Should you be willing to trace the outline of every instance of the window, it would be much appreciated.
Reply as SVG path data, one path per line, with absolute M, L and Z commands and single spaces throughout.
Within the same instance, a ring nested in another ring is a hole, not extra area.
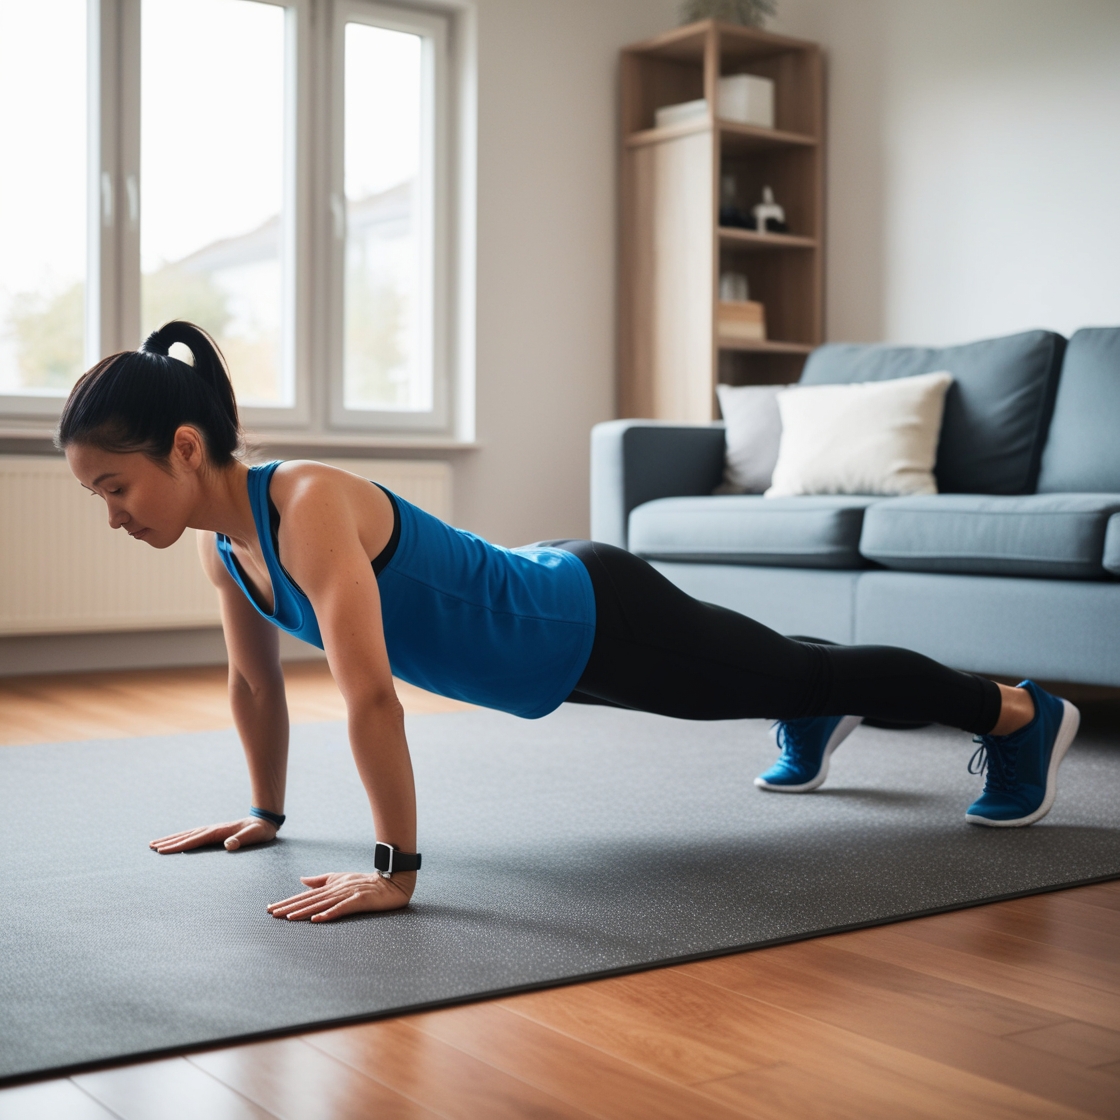
M 279 6 L 242 0 L 142 0 L 141 33 L 140 255 L 141 271 L 141 336 L 173 317 L 196 321 L 217 340 L 230 366 L 239 400 L 244 406 L 289 406 L 294 403 L 293 355 L 285 352 L 283 335 L 286 214 L 285 181 L 285 10 Z
M 148 332 L 171 317 L 191 319 L 210 331 L 228 358 L 247 427 L 293 440 L 342 442 L 397 433 L 404 439 L 471 439 L 469 325 L 468 173 L 461 50 L 469 35 L 455 33 L 465 9 L 344 0 L 0 0 L 0 138 L 14 174 L 0 176 L 0 410 L 6 424 L 40 432 L 80 373 L 102 355 L 137 346 Z
M 0 147 L 4 154 L 4 170 L 0 177 L 0 395 L 34 412 L 42 401 L 47 409 L 56 408 L 86 365 L 86 135 L 87 131 L 86 0 L 42 0 L 41 4 L 4 1 L 0 5 Z
M 334 333 L 339 351 L 332 366 L 342 372 L 331 402 L 335 424 L 392 423 L 402 426 L 424 425 L 446 414 L 443 335 L 436 313 L 441 276 L 435 258 L 436 245 L 443 240 L 438 138 L 445 130 L 439 60 L 446 51 L 444 21 L 371 3 L 336 0 L 334 64 L 335 157 L 331 198 L 334 221 Z

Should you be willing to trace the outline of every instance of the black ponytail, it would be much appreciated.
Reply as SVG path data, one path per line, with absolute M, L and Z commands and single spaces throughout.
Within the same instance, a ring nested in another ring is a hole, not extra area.
M 139 351 L 127 351 L 105 358 L 78 380 L 63 409 L 56 442 L 62 450 L 74 443 L 87 443 L 112 452 L 142 452 L 157 461 L 166 460 L 171 453 L 175 431 L 185 423 L 198 428 L 204 438 L 211 463 L 222 468 L 230 463 L 240 443 L 241 433 L 233 388 L 225 362 L 214 340 L 199 327 L 184 321 L 171 321 L 150 334 Z M 176 342 L 188 347 L 194 359 L 193 366 L 169 356 L 169 348 Z

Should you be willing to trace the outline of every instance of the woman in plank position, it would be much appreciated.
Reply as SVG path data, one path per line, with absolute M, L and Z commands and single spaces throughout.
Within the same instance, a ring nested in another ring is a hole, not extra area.
M 371 806 L 376 835 L 373 872 L 319 874 L 301 879 L 307 890 L 268 907 L 275 917 L 324 921 L 357 912 L 399 909 L 409 903 L 419 866 L 413 776 L 393 674 L 424 689 L 529 718 L 543 717 L 565 701 L 601 703 L 686 719 L 777 718 L 781 758 L 755 782 L 763 790 L 807 793 L 825 781 L 830 754 L 863 718 L 944 723 L 979 735 L 978 767 L 987 769 L 984 792 L 965 814 L 972 824 L 1028 826 L 1051 809 L 1058 766 L 1078 729 L 1078 710 L 1028 681 L 1013 689 L 897 648 L 836 646 L 787 639 L 745 616 L 690 598 L 638 557 L 615 547 L 584 541 L 557 541 L 510 550 L 448 526 L 374 483 L 328 466 L 300 460 L 248 467 L 235 458 L 241 435 L 233 389 L 221 355 L 203 330 L 175 321 L 150 335 L 141 350 L 105 358 L 78 382 L 65 406 L 57 438 L 77 479 L 107 504 L 110 525 L 159 549 L 175 544 L 187 527 L 197 528 L 202 566 L 218 590 L 229 660 L 231 705 L 248 764 L 253 806 L 246 818 L 169 835 L 150 844 L 161 854 L 221 843 L 229 850 L 274 839 L 283 822 L 289 721 L 278 653 L 278 627 L 323 648 L 346 703 L 350 744 Z M 193 366 L 167 356 L 176 341 L 192 351 Z

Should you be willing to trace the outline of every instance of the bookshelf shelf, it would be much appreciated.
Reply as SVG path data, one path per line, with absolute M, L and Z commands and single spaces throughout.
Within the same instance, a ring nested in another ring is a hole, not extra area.
M 762 354 L 805 355 L 810 353 L 814 347 L 809 344 L 768 340 L 743 340 L 718 337 L 719 350 L 729 351 L 750 352 Z
M 719 121 L 718 125 L 722 151 L 726 153 L 751 152 L 783 148 L 802 148 L 817 147 L 818 141 L 815 137 L 799 133 Z
M 718 120 L 715 125 L 718 129 L 724 152 L 744 152 L 780 148 L 800 148 L 817 146 L 818 141 L 813 137 L 798 133 L 762 128 Z M 711 117 L 700 117 L 694 120 L 668 126 L 643 129 L 626 137 L 624 141 L 626 147 L 632 148 L 669 141 L 688 134 L 709 131 L 714 127 Z
M 772 252 L 785 250 L 818 249 L 818 243 L 815 238 L 786 234 L 771 233 L 761 234 L 755 231 L 724 226 L 719 228 L 719 238 L 721 246 L 733 250 L 744 252 Z

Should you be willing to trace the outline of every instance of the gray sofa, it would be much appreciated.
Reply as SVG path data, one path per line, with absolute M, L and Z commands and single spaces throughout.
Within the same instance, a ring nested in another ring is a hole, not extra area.
M 891 644 L 913 648 L 958 668 L 999 675 L 1120 687 L 1120 328 L 1079 330 L 1069 341 L 1043 330 L 941 350 L 884 346 L 826 345 L 811 354 L 800 383 L 821 384 L 901 377 L 944 369 L 953 373 L 937 456 L 938 495 L 917 497 L 826 496 L 766 499 L 758 495 L 711 495 L 722 476 L 725 441 L 722 424 L 686 426 L 634 419 L 599 424 L 592 434 L 592 537 L 640 554 L 691 595 L 741 611 L 784 633 L 810 635 L 841 643 Z

